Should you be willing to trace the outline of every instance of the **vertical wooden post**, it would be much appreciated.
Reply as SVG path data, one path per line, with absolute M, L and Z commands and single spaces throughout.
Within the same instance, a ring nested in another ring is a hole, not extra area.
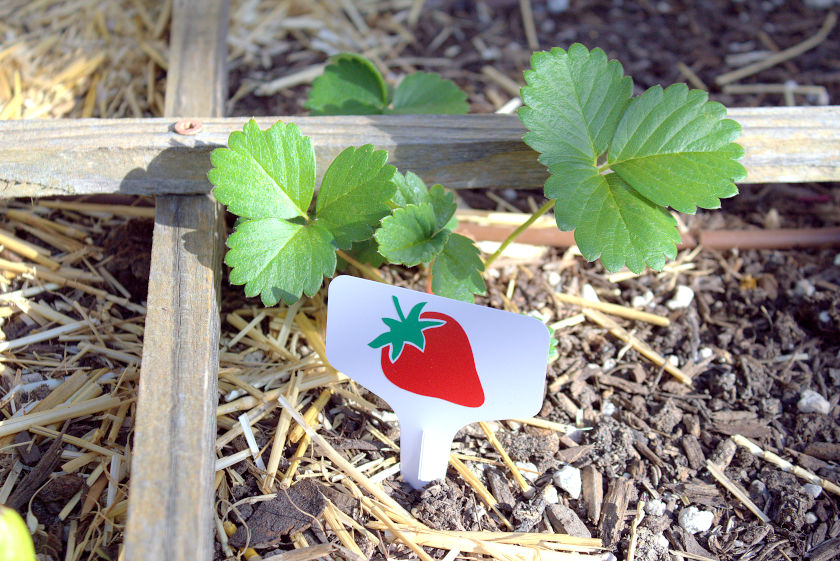
M 128 517 L 124 544 L 126 560 L 209 561 L 213 556 L 213 478 L 214 474 L 219 331 L 220 327 L 219 298 L 221 269 L 223 212 L 210 196 L 161 196 L 157 198 L 147 312 L 133 452 Z M 174 0 L 165 106 L 166 117 L 222 117 L 226 88 L 225 66 L 228 0 Z

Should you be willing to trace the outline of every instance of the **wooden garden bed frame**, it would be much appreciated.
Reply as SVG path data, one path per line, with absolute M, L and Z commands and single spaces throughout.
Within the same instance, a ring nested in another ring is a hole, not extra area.
M 241 128 L 245 118 L 221 119 L 226 95 L 225 71 L 228 4 L 226 0 L 174 0 L 164 119 L 0 121 L 0 196 L 7 198 L 86 194 L 144 194 L 157 196 L 149 291 L 131 474 L 128 517 L 124 543 L 126 560 L 208 561 L 213 558 L 215 434 L 219 354 L 221 257 L 223 253 L 223 210 L 208 194 L 209 151 L 225 143 L 230 132 Z M 328 161 L 347 145 L 373 144 L 391 153 L 391 163 L 452 188 L 481 187 L 541 188 L 546 176 L 534 153 L 521 142 L 523 128 L 515 116 L 475 115 L 468 116 L 298 117 L 273 117 L 256 119 L 263 129 L 279 119 L 296 122 L 313 141 L 318 160 Z M 732 109 L 729 115 L 742 124 L 749 183 L 840 181 L 840 107 Z M 203 126 L 196 136 L 176 133 L 173 127 L 178 117 L 200 118 Z

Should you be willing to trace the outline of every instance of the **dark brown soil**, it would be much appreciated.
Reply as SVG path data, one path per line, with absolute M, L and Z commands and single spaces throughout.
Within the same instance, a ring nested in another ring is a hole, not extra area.
M 653 85 L 688 81 L 678 63 L 686 65 L 709 89 L 711 98 L 732 107 L 784 105 L 783 94 L 726 94 L 715 83 L 715 77 L 748 64 L 750 53 L 784 50 L 816 34 L 829 11 L 815 7 L 819 2 L 760 0 L 690 2 L 673 0 L 628 2 L 618 0 L 570 1 L 568 10 L 554 14 L 548 10 L 549 2 L 531 1 L 541 51 L 557 46 L 565 48 L 575 42 L 604 49 L 610 58 L 619 59 L 628 75 L 632 76 L 638 93 Z M 530 58 L 518 0 L 492 0 L 481 2 L 454 0 L 427 0 L 417 26 L 412 31 L 417 39 L 397 55 L 410 60 L 417 69 L 441 74 L 457 83 L 470 94 L 471 112 L 484 113 L 496 109 L 486 94 L 488 82 L 480 72 L 488 64 L 520 83 L 523 70 L 529 67 Z M 832 102 L 837 103 L 840 86 L 840 44 L 837 28 L 827 41 L 789 61 L 738 81 L 739 84 L 784 84 L 791 79 L 800 85 L 824 85 Z M 239 65 L 230 76 L 231 96 L 244 78 L 266 82 L 327 58 L 325 53 L 292 49 L 274 58 L 270 69 Z M 302 85 L 269 97 L 246 96 L 233 107 L 232 115 L 305 115 L 304 104 L 309 85 Z M 441 31 L 441 21 L 450 21 L 457 31 L 431 51 L 427 47 Z M 368 26 L 387 28 L 388 10 L 382 10 L 368 17 Z M 423 67 L 422 57 L 448 57 L 452 65 Z M 796 96 L 797 105 L 811 105 L 819 102 L 815 97 Z M 401 67 L 395 63 L 393 71 L 400 75 Z

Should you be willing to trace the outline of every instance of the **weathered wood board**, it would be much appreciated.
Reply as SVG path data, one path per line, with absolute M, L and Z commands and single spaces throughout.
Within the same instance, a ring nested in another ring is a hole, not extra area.
M 210 188 L 205 176 L 210 167 L 209 154 L 214 148 L 225 144 L 231 131 L 241 130 L 245 118 L 205 119 L 202 130 L 195 136 L 179 135 L 172 130 L 175 119 L 144 119 L 0 122 L 0 197 L 63 195 L 90 193 L 175 194 L 206 193 Z M 404 170 L 413 170 L 428 182 L 439 182 L 450 188 L 542 188 L 547 172 L 536 160 L 536 154 L 521 141 L 524 129 L 516 116 L 503 115 L 312 117 L 264 117 L 256 120 L 264 129 L 280 119 L 298 124 L 313 140 L 321 174 L 329 161 L 346 146 L 369 143 L 390 153 L 390 162 Z M 743 125 L 743 135 L 739 141 L 747 151 L 743 161 L 749 172 L 746 183 L 840 181 L 840 106 L 812 107 L 730 109 L 729 115 Z
M 209 195 L 157 196 L 149 290 L 132 462 L 128 517 L 124 542 L 126 561 L 165 559 L 176 561 L 208 561 L 213 558 L 215 440 L 220 321 L 220 290 L 223 214 L 220 206 Z M 225 71 L 228 0 L 176 0 L 173 7 L 165 113 L 174 116 L 221 116 L 226 86 Z M 157 180 L 147 175 L 138 180 L 138 184 L 155 185 Z

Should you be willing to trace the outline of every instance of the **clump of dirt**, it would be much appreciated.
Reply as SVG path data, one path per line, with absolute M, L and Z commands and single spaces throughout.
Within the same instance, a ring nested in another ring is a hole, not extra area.
M 587 437 L 587 443 L 595 445 L 590 456 L 602 471 L 605 478 L 616 478 L 622 475 L 626 470 L 630 460 L 638 458 L 638 454 L 635 450 L 633 442 L 637 439 L 646 440 L 641 433 L 620 422 L 611 416 L 605 416 L 600 419 L 597 427 Z
M 479 521 L 486 513 L 483 506 L 479 506 L 472 497 L 464 493 L 462 486 L 448 479 L 434 481 L 423 489 L 411 511 L 414 516 L 431 527 L 449 530 L 466 531 L 480 530 L 482 527 Z M 459 513 L 455 517 L 453 513 Z

